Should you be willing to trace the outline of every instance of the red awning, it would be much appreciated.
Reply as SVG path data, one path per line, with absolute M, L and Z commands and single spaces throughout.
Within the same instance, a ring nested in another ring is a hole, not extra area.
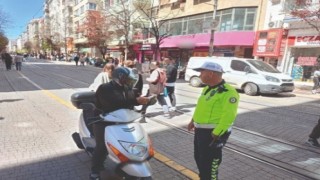
M 253 46 L 254 41 L 255 33 L 254 31 L 234 31 L 230 32 L 216 32 L 214 35 L 214 46 Z M 163 40 L 162 44 L 159 46 L 162 48 L 170 48 L 174 47 L 181 48 L 189 48 L 198 47 L 209 46 L 210 42 L 210 34 L 194 34 L 192 35 L 172 36 L 167 38 Z

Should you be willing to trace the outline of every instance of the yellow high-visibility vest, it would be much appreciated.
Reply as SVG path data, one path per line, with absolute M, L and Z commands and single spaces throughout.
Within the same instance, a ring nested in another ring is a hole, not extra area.
M 207 86 L 203 88 L 201 95 L 198 99 L 197 103 L 193 117 L 195 127 L 201 128 L 208 128 L 210 127 L 214 129 L 212 133 L 217 136 L 224 134 L 233 124 L 234 120 L 236 119 L 239 100 L 239 95 L 237 91 L 231 85 L 224 83 L 222 83 L 216 87 L 211 87 Z

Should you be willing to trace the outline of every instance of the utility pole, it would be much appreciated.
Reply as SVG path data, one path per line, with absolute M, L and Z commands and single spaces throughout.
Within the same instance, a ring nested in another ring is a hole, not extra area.
M 213 9 L 213 19 L 211 29 L 210 43 L 209 50 L 209 57 L 212 57 L 213 56 L 214 42 L 214 35 L 215 29 L 217 26 L 218 22 L 216 20 L 216 13 L 218 4 L 218 0 L 214 0 Z

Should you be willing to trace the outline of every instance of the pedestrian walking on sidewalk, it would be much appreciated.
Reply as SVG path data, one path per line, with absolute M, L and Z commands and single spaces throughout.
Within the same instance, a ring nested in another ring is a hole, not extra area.
M 165 96 L 164 91 L 166 79 L 166 75 L 165 71 L 161 68 L 160 67 L 160 62 L 156 61 L 150 63 L 150 73 L 151 71 L 150 77 L 149 77 L 145 80 L 149 82 L 149 89 L 146 96 L 156 96 L 159 103 L 162 106 L 164 114 L 165 117 L 170 118 L 169 109 L 169 108 L 165 99 Z M 147 107 L 150 105 L 148 104 L 144 105 L 140 111 L 143 115 L 146 113 Z
M 79 59 L 79 55 L 77 53 L 74 57 L 74 60 L 77 67 L 78 65 Z
M 188 131 L 195 130 L 194 143 L 194 156 L 199 172 L 200 180 L 218 179 L 218 168 L 222 160 L 222 149 L 226 143 L 231 133 L 231 129 L 232 125 L 236 119 L 239 99 L 239 95 L 236 90 L 222 79 L 223 70 L 220 65 L 212 62 L 206 62 L 200 67 L 193 70 L 200 71 L 200 77 L 205 86 L 198 100 L 192 119 L 188 125 Z
M 16 68 L 17 71 L 21 71 L 22 64 L 23 58 L 24 57 L 19 54 L 17 54 L 14 58 L 14 60 Z
M 3 58 L 6 66 L 6 70 L 11 70 L 12 62 L 12 56 L 8 53 L 6 52 L 2 54 L 2 60 Z
M 318 143 L 317 139 L 320 138 L 320 117 L 318 121 L 318 122 L 314 127 L 310 135 L 309 134 L 309 138 L 307 142 L 309 144 L 312 146 L 316 147 L 320 147 L 319 143 Z
M 79 60 L 81 65 L 84 66 L 85 66 L 85 60 L 86 58 L 84 54 L 82 54 Z
M 175 111 L 176 109 L 176 98 L 174 93 L 175 89 L 175 84 L 177 77 L 177 69 L 174 63 L 174 60 L 168 57 L 169 58 L 164 58 L 164 62 L 167 66 L 166 67 L 166 74 L 167 78 L 166 85 L 167 93 L 169 97 L 171 105 L 170 109 L 171 111 Z
M 317 92 L 318 87 L 319 89 L 319 84 L 320 80 L 319 82 L 320 75 L 320 71 L 319 68 L 315 70 L 313 75 L 313 79 L 314 85 L 312 90 L 312 94 L 316 94 Z

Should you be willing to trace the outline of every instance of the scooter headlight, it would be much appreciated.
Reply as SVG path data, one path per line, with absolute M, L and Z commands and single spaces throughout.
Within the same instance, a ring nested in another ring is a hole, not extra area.
M 129 154 L 134 155 L 140 157 L 144 156 L 146 153 L 148 149 L 146 145 L 139 142 L 135 143 L 129 142 L 119 141 L 119 142 L 121 145 Z

